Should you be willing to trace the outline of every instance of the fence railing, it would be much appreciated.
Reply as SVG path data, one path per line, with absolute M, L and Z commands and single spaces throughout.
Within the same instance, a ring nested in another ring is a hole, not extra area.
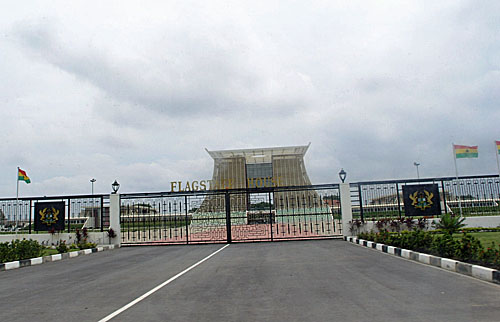
M 403 196 L 403 187 L 411 185 L 432 184 L 438 185 L 441 208 L 441 213 L 451 213 L 464 216 L 477 216 L 500 215 L 500 178 L 496 175 L 484 175 L 480 176 L 465 176 L 457 178 L 452 177 L 412 179 L 402 180 L 372 181 L 351 183 L 351 190 L 353 206 L 353 218 L 361 220 L 383 218 L 401 218 L 405 216 Z M 437 213 L 433 216 L 442 215 Z
M 298 230 L 301 234 L 305 228 L 308 232 L 320 229 L 337 233 L 338 226 L 333 222 L 340 222 L 340 200 L 338 184 L 325 184 L 300 187 L 285 187 L 183 192 L 169 192 L 122 194 L 121 213 L 121 223 L 128 239 L 144 239 L 144 233 L 168 235 L 185 239 L 187 234 L 197 233 L 193 236 L 203 236 L 205 226 L 225 227 L 226 233 L 239 233 L 248 223 L 277 224 L 269 228 L 271 236 L 279 231 L 286 238 Z M 353 219 L 401 218 L 405 216 L 403 196 L 403 187 L 425 184 L 437 184 L 441 205 L 441 213 L 461 214 L 465 216 L 477 216 L 500 215 L 500 178 L 496 175 L 449 177 L 358 182 L 350 183 Z M 109 227 L 109 195 L 74 195 L 66 196 L 7 198 L 0 199 L 0 231 L 34 233 L 35 203 L 61 200 L 65 205 L 65 229 L 69 232 L 82 227 L 103 231 Z M 210 238 L 226 238 L 217 236 L 220 230 Z M 154 228 L 161 227 L 161 231 L 154 232 Z M 332 222 L 325 220 L 331 215 Z
M 8 198 L 4 198 L 0 199 L 0 232 L 17 232 L 30 234 L 36 232 L 34 223 L 35 213 L 35 204 L 46 202 L 64 202 L 65 208 L 65 231 L 69 232 L 84 228 L 91 230 L 96 230 L 103 231 L 109 227 L 109 195 L 74 195 L 72 196 L 61 196 L 18 198 L 20 199 Z

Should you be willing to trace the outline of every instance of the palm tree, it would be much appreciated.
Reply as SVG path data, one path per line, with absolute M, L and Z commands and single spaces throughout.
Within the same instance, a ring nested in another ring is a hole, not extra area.
M 458 230 L 466 226 L 467 225 L 462 222 L 466 221 L 464 217 L 456 216 L 446 213 L 441 217 L 440 221 L 436 223 L 435 221 L 434 226 L 434 227 L 442 230 L 446 233 L 450 234 L 451 235 Z

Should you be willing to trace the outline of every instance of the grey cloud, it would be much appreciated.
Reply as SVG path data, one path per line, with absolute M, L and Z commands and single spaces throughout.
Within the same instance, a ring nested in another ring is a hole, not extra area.
M 275 79 L 276 85 L 272 85 L 266 75 L 262 75 L 252 70 L 253 66 L 236 51 L 230 51 L 217 45 L 205 42 L 201 44 L 198 38 L 186 38 L 184 47 L 172 49 L 167 42 L 164 48 L 158 48 L 159 56 L 166 55 L 162 60 L 144 63 L 140 61 L 115 59 L 105 52 L 84 46 L 72 47 L 73 39 L 60 39 L 57 24 L 19 25 L 14 32 L 26 46 L 51 64 L 83 80 L 89 82 L 120 103 L 134 105 L 173 117 L 189 117 L 195 115 L 237 115 L 242 109 L 276 114 L 297 109 L 304 105 L 304 93 L 300 93 L 303 80 L 297 75 L 279 80 Z M 150 57 L 153 61 L 158 57 Z M 290 84 L 282 84 L 283 80 Z
M 480 158 L 459 163 L 463 175 L 496 171 L 495 158 L 490 148 L 494 140 L 500 140 L 498 132 L 500 82 L 498 4 L 492 1 L 423 1 L 410 3 L 390 2 L 383 5 L 354 0 L 341 5 L 331 2 L 296 3 L 292 6 L 285 2 L 263 3 L 248 2 L 228 7 L 226 2 L 205 4 L 198 2 L 175 6 L 145 8 L 127 3 L 115 14 L 116 9 L 103 3 L 98 10 L 88 2 L 70 12 L 63 6 L 51 7 L 44 4 L 35 9 L 18 6 L 12 18 L 3 13 L 0 26 L 8 26 L 7 41 L 0 37 L 1 73 L 8 76 L 3 78 L 0 105 L 4 114 L 0 124 L 4 132 L 4 149 L 16 152 L 2 163 L 3 173 L 9 173 L 20 161 L 38 182 L 46 182 L 54 192 L 88 190 L 88 176 L 96 176 L 103 183 L 119 178 L 128 191 L 163 190 L 165 180 L 211 175 L 211 160 L 203 148 L 222 149 L 304 144 L 312 142 L 306 161 L 311 180 L 318 183 L 336 180 L 340 166 L 348 170 L 350 181 L 415 176 L 413 162 L 420 161 L 423 176 L 453 175 L 451 143 L 479 144 Z M 158 182 L 144 182 L 143 177 L 160 172 Z M 17 142 L 26 142 L 24 151 L 15 150 Z M 10 175 L 0 175 L 2 182 L 11 182 Z M 6 183 L 1 189 L 10 193 L 12 187 Z M 56 121 L 61 127 L 44 127 Z M 36 191 L 43 192 L 43 184 L 39 184 Z M 93 11 L 95 16 L 80 16 Z

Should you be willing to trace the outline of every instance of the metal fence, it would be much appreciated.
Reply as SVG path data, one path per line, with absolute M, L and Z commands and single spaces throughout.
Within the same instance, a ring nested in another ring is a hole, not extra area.
M 324 238 L 341 234 L 339 184 L 328 184 L 297 187 L 285 187 L 203 191 L 122 194 L 120 223 L 122 231 L 122 243 L 162 242 L 167 243 L 202 243 L 298 239 L 303 238 Z M 353 219 L 403 218 L 405 214 L 402 192 L 404 187 L 426 184 L 437 184 L 441 203 L 441 213 L 434 214 L 450 213 L 471 216 L 500 215 L 500 178 L 495 175 L 431 178 L 350 183 Z M 65 230 L 71 232 L 78 228 L 85 228 L 102 231 L 109 227 L 109 195 L 81 195 L 23 198 L 16 199 L 10 198 L 0 199 L 0 232 L 34 233 L 35 203 L 54 201 L 63 201 L 65 205 Z
M 35 204 L 38 203 L 59 201 L 65 203 L 65 231 L 69 232 L 74 231 L 78 228 L 86 228 L 92 230 L 96 230 L 103 231 L 109 227 L 109 195 L 81 195 L 79 196 L 59 196 L 43 197 L 21 198 L 17 199 L 7 198 L 0 199 L 0 232 L 18 232 L 30 234 L 36 232 L 34 223 L 35 213 Z
M 441 213 L 449 213 L 466 216 L 477 216 L 500 215 L 500 178 L 496 175 L 485 175 L 483 176 L 466 176 L 457 178 L 453 177 L 433 178 L 365 182 L 351 183 L 351 194 L 353 205 L 353 218 L 361 220 L 396 217 L 401 218 L 405 216 L 402 187 L 411 185 L 434 184 L 438 185 L 441 204 Z M 438 216 L 442 214 L 434 214 Z
M 208 243 L 229 242 L 266 241 L 300 239 L 325 238 L 341 235 L 339 192 L 338 185 L 243 189 L 208 191 L 148 193 L 150 194 L 121 194 L 121 218 L 122 244 L 138 244 L 145 243 L 168 244 Z

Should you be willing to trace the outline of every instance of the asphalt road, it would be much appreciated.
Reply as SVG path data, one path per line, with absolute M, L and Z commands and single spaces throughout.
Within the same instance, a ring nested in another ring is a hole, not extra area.
M 364 248 L 339 240 L 317 240 L 269 243 L 232 244 L 215 255 L 114 317 L 111 321 L 500 321 L 500 286 Z M 52 263 L 9 271 L 0 272 L 0 321 L 99 321 L 224 246 L 220 245 L 137 247 L 108 251 Z

